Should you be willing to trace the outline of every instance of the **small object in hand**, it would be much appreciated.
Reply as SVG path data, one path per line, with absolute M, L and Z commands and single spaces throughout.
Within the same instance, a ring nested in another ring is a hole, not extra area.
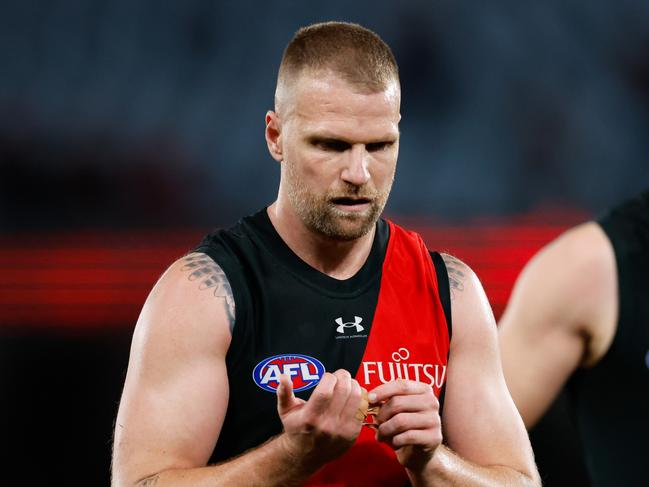
M 369 407 L 368 393 L 366 389 L 363 388 L 362 391 L 361 403 L 356 414 L 356 418 L 361 421 L 363 426 L 367 426 L 373 428 L 378 428 L 377 424 L 373 422 L 373 417 L 378 414 L 379 407 L 377 406 Z

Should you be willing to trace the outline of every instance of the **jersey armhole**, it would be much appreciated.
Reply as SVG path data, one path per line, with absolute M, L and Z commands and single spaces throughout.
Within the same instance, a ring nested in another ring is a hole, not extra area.
M 449 354 L 450 352 L 450 342 L 452 334 L 452 316 L 451 311 L 450 288 L 448 273 L 445 262 L 439 252 L 429 251 L 434 264 L 435 268 L 438 285 L 439 295 L 446 321 L 449 340 Z M 439 411 L 440 417 L 442 417 L 443 411 L 446 386 L 446 379 L 440 391 L 439 400 Z M 447 357 L 447 365 L 448 363 L 448 355 Z
M 452 317 L 451 310 L 450 287 L 448 274 L 445 262 L 439 252 L 430 251 L 430 253 L 435 267 L 437 279 L 440 298 L 446 320 L 448 332 L 449 340 L 450 341 L 452 334 Z

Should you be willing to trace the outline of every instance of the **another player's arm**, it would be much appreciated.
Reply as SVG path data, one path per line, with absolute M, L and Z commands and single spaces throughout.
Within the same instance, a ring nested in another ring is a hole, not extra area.
M 442 426 L 445 444 L 438 447 L 425 470 L 417 474 L 409 473 L 414 485 L 541 485 L 530 443 L 521 418 L 508 392 L 502 372 L 499 354 L 495 321 L 487 298 L 478 279 L 468 266 L 448 255 L 443 255 L 449 272 L 452 289 L 453 338 L 451 342 Z
M 116 422 L 111 485 L 115 487 L 175 486 L 256 485 L 291 485 L 305 479 L 312 471 L 296 458 L 287 446 L 284 434 L 237 458 L 215 466 L 206 466 L 220 433 L 228 403 L 229 392 L 225 358 L 231 339 L 231 328 L 236 311 L 227 279 L 220 267 L 204 254 L 191 254 L 173 264 L 154 287 L 143 308 L 134 333 L 127 376 Z
M 617 312 L 617 284 L 615 258 L 610 243 L 600 226 L 591 222 L 575 227 L 542 249 L 526 266 L 517 281 L 505 312 L 499 323 L 499 332 L 504 372 L 510 391 L 527 427 L 532 427 L 547 409 L 576 368 L 593 364 L 605 351 L 612 340 Z

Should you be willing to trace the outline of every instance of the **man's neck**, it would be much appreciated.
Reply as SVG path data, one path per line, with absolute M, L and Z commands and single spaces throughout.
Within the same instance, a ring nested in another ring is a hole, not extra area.
M 293 218 L 275 202 L 267 210 L 271 222 L 282 239 L 298 257 L 315 269 L 333 278 L 341 280 L 348 279 L 358 272 L 369 256 L 372 246 L 376 229 L 375 225 L 366 235 L 354 240 L 346 241 L 333 239 L 317 234 L 305 227 L 301 221 L 294 221 L 299 219 Z

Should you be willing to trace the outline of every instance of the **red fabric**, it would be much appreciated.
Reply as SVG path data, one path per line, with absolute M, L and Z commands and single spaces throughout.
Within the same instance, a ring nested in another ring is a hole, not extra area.
M 358 382 L 369 391 L 382 383 L 401 377 L 432 384 L 437 397 L 446 378 L 446 369 L 449 346 L 449 334 L 443 309 L 439 296 L 434 264 L 422 239 L 415 233 L 406 231 L 390 222 L 390 239 L 383 267 L 381 286 L 374 319 L 363 358 L 355 377 Z M 375 440 L 375 434 L 372 429 L 364 427 L 357 441 L 347 453 L 335 461 L 329 463 L 310 478 L 306 485 L 319 486 L 404 486 L 408 480 L 405 471 L 398 462 L 394 451 L 386 445 Z

